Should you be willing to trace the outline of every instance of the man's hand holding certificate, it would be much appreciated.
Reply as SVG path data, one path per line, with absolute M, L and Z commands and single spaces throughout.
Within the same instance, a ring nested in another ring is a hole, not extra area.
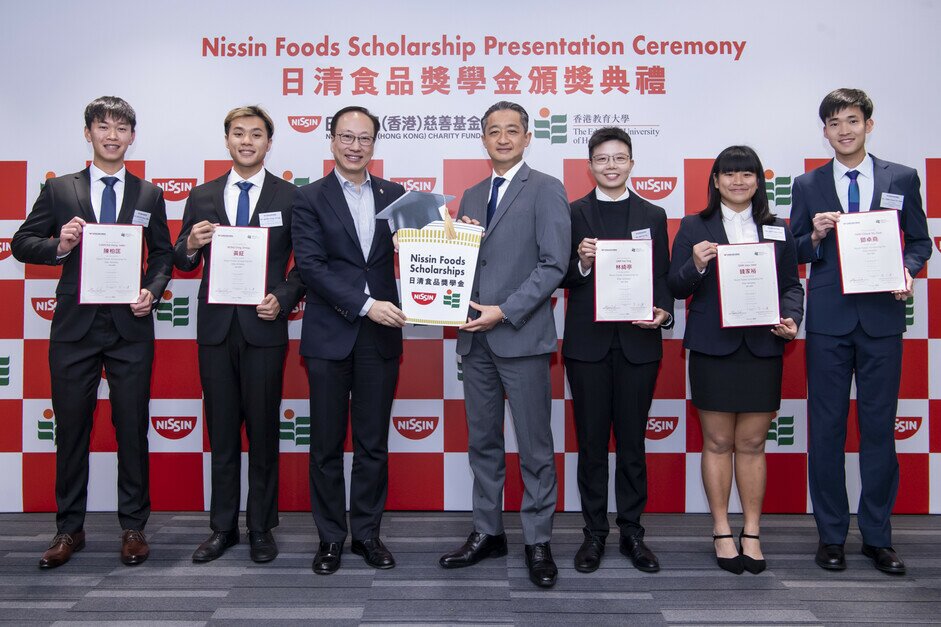
M 216 226 L 212 235 L 212 252 L 209 271 L 209 282 L 207 302 L 213 304 L 258 305 L 265 299 L 268 250 L 268 233 L 266 228 Z
M 722 327 L 773 326 L 781 323 L 774 242 L 722 245 L 717 246 L 717 267 Z
M 654 316 L 653 297 L 653 249 L 651 240 L 598 240 L 595 245 L 594 271 L 595 275 L 595 321 L 652 321 Z
M 81 237 L 82 244 L 81 255 L 79 304 L 132 304 L 137 302 L 140 296 L 140 272 L 142 253 L 142 227 L 122 224 L 101 224 L 85 223 Z
M 892 210 L 884 211 L 874 211 L 842 214 L 836 224 L 837 245 L 839 254 L 843 294 L 883 292 L 907 292 L 909 278 L 903 265 L 902 248 L 897 211 Z

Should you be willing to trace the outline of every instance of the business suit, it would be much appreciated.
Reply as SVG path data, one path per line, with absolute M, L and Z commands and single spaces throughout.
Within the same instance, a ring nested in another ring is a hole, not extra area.
M 278 483 L 279 411 L 282 395 L 284 361 L 288 342 L 287 317 L 305 292 L 296 268 L 286 275 L 292 251 L 291 232 L 295 187 L 266 171 L 258 200 L 247 226 L 260 227 L 262 215 L 276 224 L 267 228 L 268 250 L 265 293 L 277 297 L 280 312 L 276 320 L 261 320 L 254 306 L 242 305 L 208 304 L 207 299 L 210 278 L 211 242 L 201 247 L 191 257 L 187 253 L 187 241 L 194 226 L 203 221 L 230 227 L 224 196 L 229 174 L 194 188 L 188 198 L 184 212 L 182 229 L 175 246 L 174 262 L 182 271 L 192 271 L 203 262 L 203 272 L 198 294 L 197 325 L 200 371 L 212 457 L 212 493 L 210 509 L 210 526 L 215 531 L 232 531 L 238 528 L 240 485 L 241 423 L 245 423 L 249 444 L 249 485 L 246 520 L 249 531 L 264 532 L 278 525 Z
M 51 326 L 49 355 L 52 403 L 57 422 L 56 493 L 58 532 L 73 534 L 83 529 L 87 498 L 89 442 L 102 364 L 109 382 L 111 406 L 118 447 L 118 518 L 124 530 L 144 530 L 150 511 L 147 436 L 154 333 L 152 316 L 135 317 L 128 305 L 79 305 L 80 243 L 62 258 L 56 258 L 61 227 L 77 216 L 89 223 L 97 223 L 92 203 L 89 168 L 47 181 L 27 218 L 11 240 L 14 257 L 26 263 L 64 266 L 56 290 L 57 305 Z M 172 255 L 162 190 L 126 172 L 122 205 L 115 221 L 120 224 L 141 223 L 146 251 L 146 271 L 141 269 L 141 287 L 153 293 L 155 306 L 170 279 Z
M 462 197 L 458 216 L 476 220 L 487 228 L 481 243 L 471 299 L 478 304 L 499 306 L 506 320 L 487 331 L 458 333 L 457 353 L 462 356 L 470 465 L 474 474 L 473 501 L 475 531 L 490 535 L 503 534 L 502 495 L 505 475 L 504 420 L 504 390 L 508 399 L 517 436 L 524 489 L 521 514 L 524 541 L 528 545 L 549 542 L 556 499 L 556 478 L 550 422 L 551 414 L 550 357 L 558 348 L 550 297 L 561 282 L 568 265 L 571 236 L 570 212 L 561 182 L 522 164 L 506 189 L 488 225 L 486 217 L 492 179 L 488 178 L 467 190 Z M 478 312 L 471 310 L 470 318 L 478 318 Z
M 293 238 L 296 264 L 309 291 L 303 323 L 301 353 L 307 360 L 311 395 L 311 443 L 310 476 L 313 514 L 322 543 L 342 543 L 347 535 L 343 465 L 343 445 L 346 434 L 347 416 L 351 416 L 354 451 L 350 491 L 350 533 L 356 541 L 378 538 L 388 485 L 387 453 L 390 413 L 402 350 L 402 329 L 379 325 L 360 314 L 369 297 L 398 304 L 398 293 L 394 272 L 394 250 L 387 220 L 377 221 L 369 253 L 364 256 L 354 221 L 335 171 L 320 180 L 300 188 L 295 202 Z M 375 177 L 369 178 L 376 213 L 405 193 L 403 186 Z
M 586 276 L 580 273 L 578 247 L 583 238 L 616 239 L 651 239 L 653 244 L 653 285 L 654 305 L 668 313 L 671 327 L 674 304 L 666 279 L 669 268 L 669 246 L 665 211 L 632 193 L 623 202 L 600 202 L 594 190 L 572 204 L 572 250 L 567 274 L 562 286 L 569 288 L 562 351 L 571 388 L 579 449 L 578 466 L 578 483 L 586 534 L 601 538 L 607 537 L 608 443 L 613 423 L 616 442 L 615 492 L 618 526 L 622 536 L 643 537 L 644 530 L 640 523 L 647 497 L 645 446 L 646 424 L 662 353 L 661 329 L 645 329 L 628 322 L 595 322 L 595 277 L 593 272 Z M 607 212 L 623 210 L 627 213 L 626 232 L 616 231 L 605 219 Z
M 822 544 L 843 544 L 849 528 L 849 507 L 845 485 L 844 448 L 851 381 L 855 373 L 857 385 L 857 404 L 860 434 L 860 469 L 862 488 L 857 521 L 865 543 L 877 547 L 891 547 L 890 515 L 898 489 L 899 470 L 893 441 L 901 369 L 902 335 L 905 329 L 905 304 L 889 293 L 843 295 L 835 233 L 823 238 L 815 251 L 812 240 L 814 214 L 821 212 L 844 212 L 836 190 L 832 161 L 795 179 L 791 225 L 797 242 L 798 262 L 811 263 L 807 303 L 807 347 L 810 495 Z M 870 210 L 880 209 L 883 192 L 905 197 L 898 217 L 904 236 L 904 264 L 914 278 L 931 255 L 931 243 L 921 199 L 919 179 L 916 170 L 872 157 L 874 186 Z

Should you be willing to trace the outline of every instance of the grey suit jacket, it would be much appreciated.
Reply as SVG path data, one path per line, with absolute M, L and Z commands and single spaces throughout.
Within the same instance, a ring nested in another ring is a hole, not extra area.
M 554 353 L 558 347 L 558 339 L 549 298 L 565 276 L 570 252 L 571 228 L 570 211 L 563 185 L 556 178 L 531 169 L 524 163 L 510 183 L 495 213 L 491 224 L 486 225 L 486 212 L 491 189 L 490 177 L 465 191 L 458 215 L 478 220 L 487 230 L 481 244 L 471 300 L 484 305 L 499 305 L 508 320 L 486 332 L 491 350 L 500 357 L 518 357 Z M 460 331 L 458 335 L 457 354 L 466 355 L 471 349 L 472 333 Z M 471 309 L 468 314 L 475 319 L 479 313 Z

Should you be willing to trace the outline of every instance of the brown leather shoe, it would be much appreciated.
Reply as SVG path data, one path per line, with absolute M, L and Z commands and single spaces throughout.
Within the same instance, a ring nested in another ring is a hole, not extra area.
M 64 564 L 69 561 L 73 553 L 82 550 L 85 546 L 85 531 L 79 531 L 72 534 L 60 533 L 55 536 L 49 547 L 43 554 L 39 562 L 40 569 L 48 569 L 55 568 Z
M 125 530 L 122 535 L 121 562 L 126 565 L 137 565 L 142 563 L 149 557 L 149 546 L 143 532 L 138 530 Z

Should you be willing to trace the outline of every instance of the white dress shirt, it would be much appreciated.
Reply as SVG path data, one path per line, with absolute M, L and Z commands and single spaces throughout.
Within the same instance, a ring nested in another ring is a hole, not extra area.
M 758 230 L 753 218 L 751 204 L 741 212 L 737 212 L 727 207 L 724 203 L 720 203 L 722 216 L 722 224 L 730 244 L 751 243 L 756 243 L 759 241 Z
M 122 167 L 118 172 L 113 175 L 109 175 L 100 169 L 92 163 L 89 169 L 91 185 L 90 192 L 90 197 L 93 211 L 97 223 L 101 221 L 101 203 L 102 195 L 106 188 L 106 184 L 100 180 L 104 177 L 111 176 L 115 176 L 118 180 L 113 187 L 116 196 L 115 219 L 120 215 L 123 203 L 124 188 L 126 175 L 126 168 Z
M 492 189 L 493 180 L 498 177 L 505 179 L 505 180 L 498 189 L 497 204 L 498 207 L 511 182 L 522 166 L 525 161 L 520 161 L 504 174 L 502 175 L 497 175 L 496 172 L 492 172 L 491 179 L 491 191 Z M 488 202 L 490 196 L 488 192 Z
M 224 197 L 224 202 L 226 214 L 230 225 L 236 226 L 238 201 L 241 191 L 237 184 L 244 181 L 254 184 L 248 189 L 249 203 L 249 221 L 253 215 L 259 199 L 264 181 L 266 172 L 262 167 L 256 174 L 247 179 L 244 179 L 236 173 L 234 169 L 230 170 L 226 183 Z
M 335 167 L 334 172 L 342 189 L 354 223 L 364 260 L 368 260 L 369 253 L 375 233 L 375 201 L 369 171 L 365 171 L 365 180 L 359 187 L 341 175 Z M 368 281 L 365 287 L 367 299 L 359 313 L 361 317 L 366 315 L 375 301 L 370 295 Z

